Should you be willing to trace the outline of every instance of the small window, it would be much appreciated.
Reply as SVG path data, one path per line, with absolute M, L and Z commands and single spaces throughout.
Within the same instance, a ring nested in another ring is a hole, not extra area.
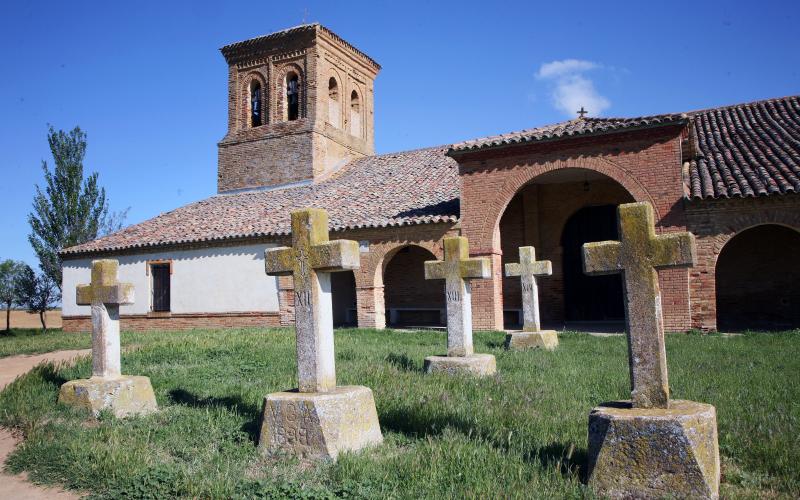
M 350 105 L 350 128 L 352 135 L 360 137 L 362 135 L 360 101 L 358 94 L 354 89 L 351 94 Z
M 287 86 L 286 90 L 287 108 L 287 120 L 291 121 L 299 119 L 299 76 L 295 73 L 288 73 L 286 80 Z
M 262 91 L 260 83 L 257 81 L 252 81 L 250 88 L 250 117 L 251 127 L 257 127 L 263 125 L 262 114 Z
M 160 263 L 158 264 L 151 264 L 152 288 L 152 312 L 170 312 L 170 263 Z
M 328 93 L 328 122 L 338 128 L 340 125 L 341 118 L 338 83 L 334 77 L 329 78 Z

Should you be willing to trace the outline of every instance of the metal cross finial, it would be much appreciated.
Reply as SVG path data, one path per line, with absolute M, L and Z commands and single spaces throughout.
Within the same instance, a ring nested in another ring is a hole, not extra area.
M 579 115 L 579 119 L 583 119 L 584 117 L 584 115 L 588 114 L 588 111 L 584 109 L 583 105 L 576 113 Z

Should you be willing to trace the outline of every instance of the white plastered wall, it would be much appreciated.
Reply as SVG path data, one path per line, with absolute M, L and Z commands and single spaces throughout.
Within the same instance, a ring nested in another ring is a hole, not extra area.
M 151 309 L 151 276 L 147 268 L 147 262 L 155 260 L 172 260 L 171 291 L 171 313 L 185 313 L 275 312 L 279 311 L 277 288 L 277 278 L 265 275 L 264 266 L 264 251 L 274 244 L 249 245 L 182 250 L 111 257 L 119 260 L 119 281 L 133 283 L 135 288 L 135 304 L 121 307 L 121 314 L 147 314 Z M 63 285 L 62 316 L 89 316 L 90 306 L 76 306 L 76 285 L 91 282 L 91 258 L 65 260 L 63 267 Z

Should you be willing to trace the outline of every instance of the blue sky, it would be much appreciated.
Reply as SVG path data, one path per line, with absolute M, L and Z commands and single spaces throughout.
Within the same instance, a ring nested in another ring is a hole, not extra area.
M 800 3 L 796 1 L 510 2 L 284 2 L 232 2 L 4 2 L 0 9 L 0 46 L 3 68 L 0 78 L 0 195 L 3 227 L 0 259 L 11 258 L 37 263 L 27 241 L 27 218 L 36 183 L 42 183 L 41 160 L 52 163 L 46 140 L 47 123 L 66 130 L 79 124 L 88 134 L 87 171 L 98 171 L 114 209 L 131 208 L 127 222 L 134 223 L 216 193 L 216 146 L 226 129 L 226 68 L 219 46 L 311 21 L 321 22 L 378 61 L 384 67 L 375 84 L 376 150 L 388 152 L 446 143 L 550 123 L 573 117 L 575 103 L 582 102 L 593 115 L 628 116 L 682 111 L 800 93 Z

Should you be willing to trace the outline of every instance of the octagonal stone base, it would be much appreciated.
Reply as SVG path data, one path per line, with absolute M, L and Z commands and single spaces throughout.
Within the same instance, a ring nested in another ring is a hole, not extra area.
M 719 498 L 720 465 L 715 408 L 711 405 L 689 401 L 671 400 L 669 409 L 649 409 L 631 408 L 630 400 L 607 403 L 593 409 L 589 418 L 589 436 L 588 459 L 589 485 L 601 496 L 620 498 Z
M 430 356 L 425 358 L 424 363 L 424 369 L 425 373 L 436 373 L 443 372 L 452 375 L 488 376 L 496 373 L 496 361 L 494 356 L 490 354 L 474 354 L 462 357 L 454 356 Z
M 361 386 L 341 386 L 324 393 L 304 393 L 293 391 L 273 393 L 266 396 L 264 406 L 258 447 L 263 454 L 282 452 L 302 458 L 324 459 L 328 458 L 335 460 L 342 451 L 353 451 L 380 444 L 383 440 L 372 392 L 369 388 Z
M 121 376 L 117 378 L 107 378 L 95 377 L 70 381 L 61 386 L 58 401 L 68 405 L 86 408 L 96 416 L 104 409 L 110 409 L 116 417 L 121 418 L 131 415 L 144 415 L 158 410 L 152 386 L 148 377 L 142 376 Z
M 548 350 L 555 350 L 559 342 L 557 332 L 552 330 L 544 330 L 536 332 L 511 332 L 506 335 L 506 339 L 505 348 L 511 350 L 523 350 L 541 348 Z

